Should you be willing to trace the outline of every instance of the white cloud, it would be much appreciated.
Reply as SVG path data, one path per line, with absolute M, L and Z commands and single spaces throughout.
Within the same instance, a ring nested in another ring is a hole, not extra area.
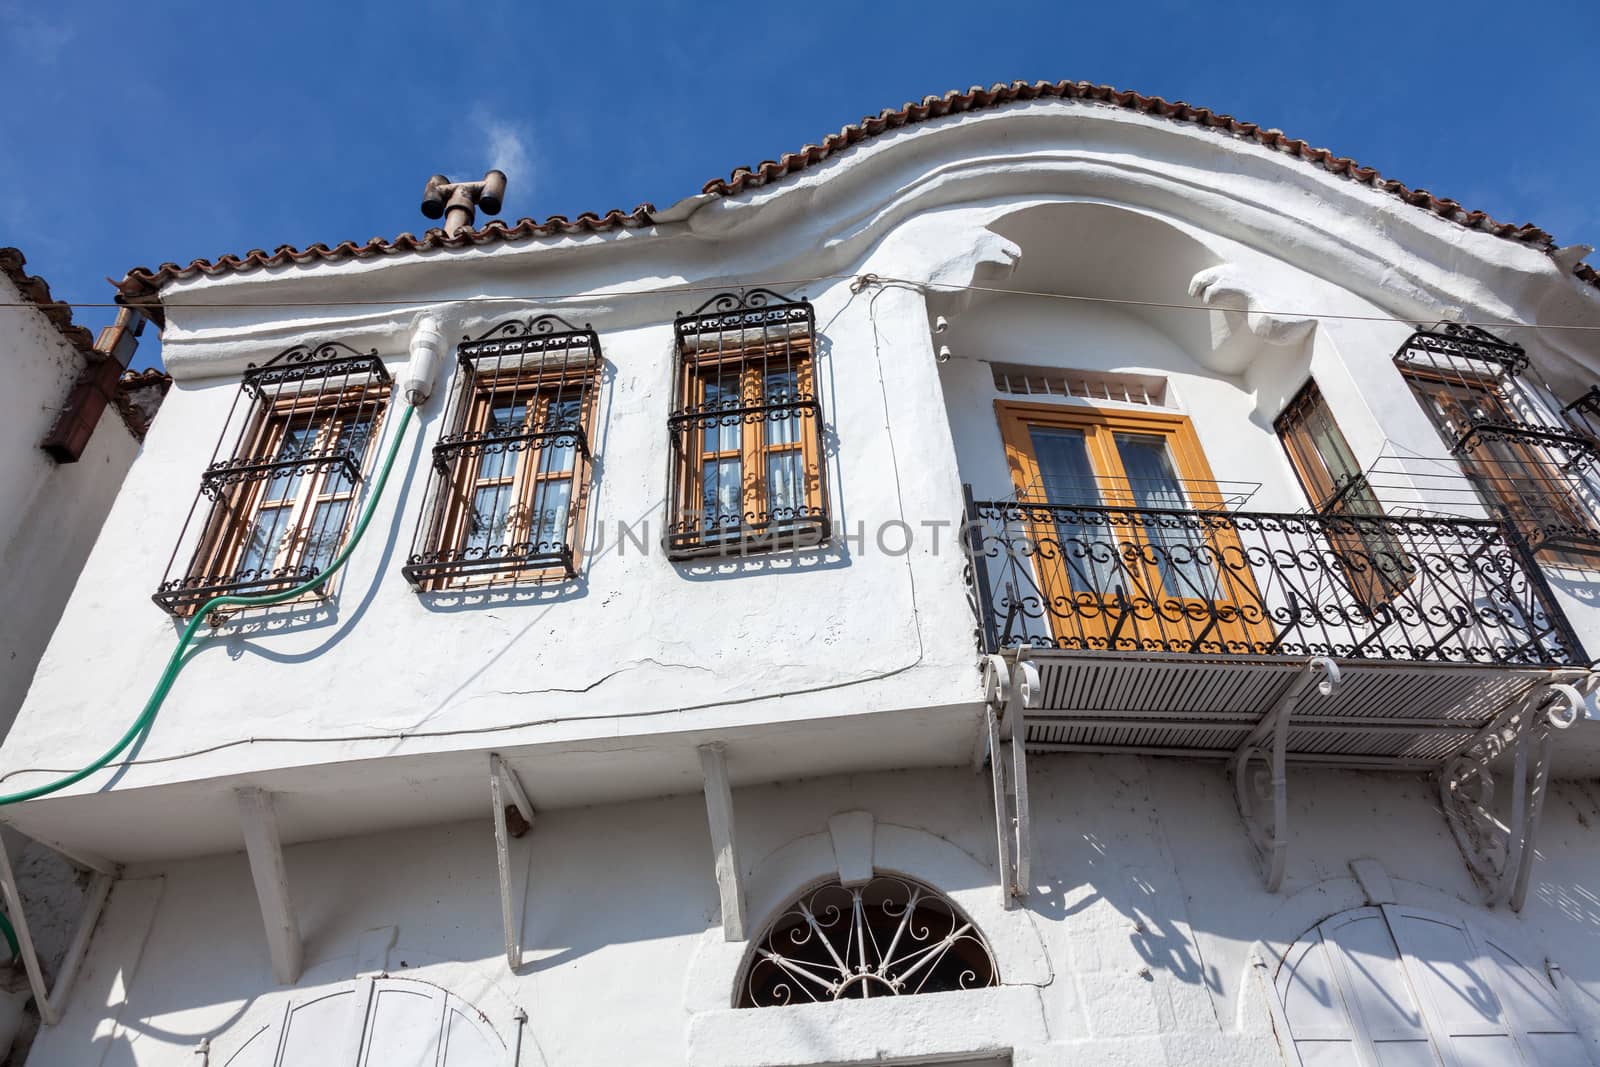
M 490 168 L 502 170 L 509 175 L 515 174 L 525 182 L 531 177 L 532 163 L 528 148 L 528 138 L 525 131 L 509 123 L 497 121 L 489 121 L 484 124 Z
M 489 169 L 499 169 L 508 176 L 508 195 L 525 203 L 534 186 L 537 167 L 532 151 L 533 137 L 529 124 L 498 117 L 481 106 L 473 109 L 471 119 L 478 140 L 472 149 L 475 162 L 460 174 L 450 173 L 452 178 L 458 180 L 475 180 Z

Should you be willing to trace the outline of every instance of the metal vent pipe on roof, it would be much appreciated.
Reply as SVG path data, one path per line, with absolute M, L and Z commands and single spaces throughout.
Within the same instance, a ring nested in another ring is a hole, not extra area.
M 500 213 L 508 177 L 500 170 L 490 169 L 482 180 L 477 182 L 452 182 L 443 174 L 434 174 L 427 181 L 421 206 L 422 214 L 431 219 L 445 218 L 444 229 L 446 234 L 452 236 L 472 226 L 477 208 L 481 207 L 489 216 Z

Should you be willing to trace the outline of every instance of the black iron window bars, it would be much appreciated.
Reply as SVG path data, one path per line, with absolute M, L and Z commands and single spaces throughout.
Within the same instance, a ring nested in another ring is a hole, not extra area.
M 1529 365 L 1523 347 L 1496 338 L 1479 328 L 1448 323 L 1412 334 L 1396 353 L 1395 361 L 1489 512 L 1515 524 L 1541 558 L 1554 562 L 1576 562 L 1578 557 L 1600 556 L 1600 519 L 1597 514 L 1595 475 L 1600 469 L 1600 440 L 1582 427 L 1582 409 L 1574 404 L 1559 416 L 1547 410 L 1536 391 L 1523 387 L 1520 377 Z
M 579 328 L 552 314 L 500 323 L 477 339 L 464 339 L 458 348 L 459 371 L 443 424 L 445 428 L 433 450 L 429 486 L 403 575 L 422 591 L 574 577 L 577 573 L 591 456 L 589 436 L 601 348 L 595 331 Z
M 827 539 L 830 527 L 816 372 L 815 316 L 809 301 L 793 301 L 762 288 L 715 296 L 693 313 L 676 317 L 675 404 L 668 421 L 670 443 L 669 510 L 665 547 L 670 558 L 682 558 L 818 545 Z
M 1572 427 L 1592 440 L 1600 447 L 1600 385 L 1591 385 L 1589 389 L 1563 408 L 1563 413 Z
M 337 341 L 291 347 L 266 363 L 247 367 L 163 579 L 152 599 L 171 614 L 186 617 L 215 595 L 277 593 L 313 578 L 331 563 L 355 515 L 355 498 L 366 475 L 389 396 L 390 377 L 375 350 L 364 354 Z

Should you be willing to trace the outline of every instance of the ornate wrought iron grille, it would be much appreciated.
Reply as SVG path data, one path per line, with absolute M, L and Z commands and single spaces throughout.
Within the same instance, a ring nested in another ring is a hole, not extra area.
M 1563 408 L 1563 413 L 1574 428 L 1600 444 L 1600 385 L 1592 385 L 1589 389 L 1575 400 Z
M 1482 520 L 1329 514 L 1292 514 L 1059 505 L 973 500 L 968 488 L 965 532 L 970 585 L 984 649 L 1024 646 L 1099 651 L 1220 656 L 1317 656 L 1384 661 L 1575 665 L 1584 662 L 1582 649 L 1525 544 L 1511 525 Z M 1372 595 L 1380 574 L 1388 595 Z
M 909 879 L 881 875 L 862 886 L 846 887 L 836 881 L 801 894 L 754 942 L 739 985 L 738 1008 L 763 1007 L 988 987 L 998 985 L 998 973 L 988 944 L 973 924 L 942 894 Z
M 668 421 L 670 443 L 669 512 L 665 543 L 668 556 L 677 558 L 818 545 L 827 539 L 830 526 L 815 361 L 815 317 L 809 301 L 791 301 L 764 289 L 717 295 L 692 314 L 676 318 L 675 405 Z
M 313 578 L 332 561 L 354 516 L 356 497 L 366 472 L 388 400 L 390 377 L 374 350 L 364 354 L 337 341 L 291 347 L 263 365 L 249 365 L 242 381 L 154 601 L 170 613 L 185 617 L 216 594 L 277 592 Z
M 502 322 L 478 338 L 464 340 L 458 347 L 459 370 L 439 439 L 432 452 L 432 472 L 404 573 L 415 588 L 431 590 L 575 576 L 577 570 L 591 459 L 590 432 L 596 380 L 602 359 L 598 335 L 590 328 L 578 329 L 555 315 Z
M 1503 516 L 1516 525 L 1535 550 L 1552 562 L 1574 562 L 1573 557 L 1600 555 L 1600 487 L 1595 480 L 1600 467 L 1600 439 L 1577 424 L 1571 408 L 1558 415 L 1518 379 L 1529 363 L 1521 346 L 1498 340 L 1477 327 L 1447 324 L 1411 335 L 1394 358 L 1489 513 Z

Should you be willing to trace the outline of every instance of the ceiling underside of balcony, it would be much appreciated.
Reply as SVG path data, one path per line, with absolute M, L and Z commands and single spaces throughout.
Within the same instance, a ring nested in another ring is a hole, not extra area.
M 1042 693 L 1037 708 L 1026 713 L 1029 751 L 1125 752 L 1152 755 L 1231 758 L 1306 665 L 1299 659 L 1148 657 L 1116 653 L 1039 650 L 1031 658 L 1039 670 Z M 1363 662 L 1342 664 L 1343 682 L 1330 697 L 1313 695 L 1299 705 L 1289 724 L 1288 760 L 1348 767 L 1432 770 L 1461 751 L 1496 714 L 1532 686 L 1551 677 L 1546 669 L 1464 665 Z

